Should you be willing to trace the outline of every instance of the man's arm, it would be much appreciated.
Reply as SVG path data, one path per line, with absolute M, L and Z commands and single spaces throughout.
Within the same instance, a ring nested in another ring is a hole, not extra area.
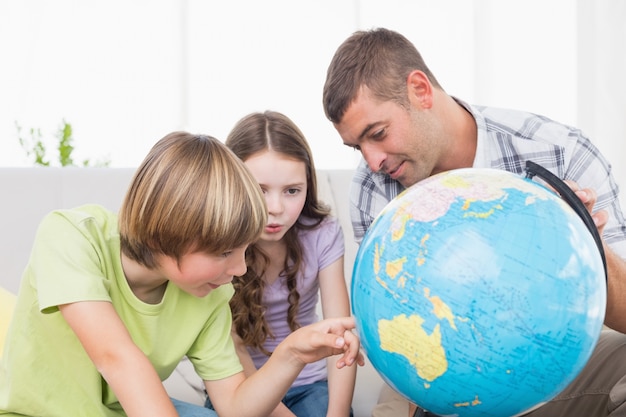
M 604 325 L 626 334 L 626 260 L 623 259 L 604 242 L 603 246 L 605 254 L 607 267 L 607 304 Z M 609 220 L 609 215 L 607 211 L 601 210 L 594 213 L 592 211 L 597 200 L 597 196 L 595 191 L 591 189 L 581 189 L 574 183 L 568 182 L 571 188 L 575 190 L 577 195 L 585 205 L 588 211 L 592 213 L 592 217 L 601 236 L 605 227 Z

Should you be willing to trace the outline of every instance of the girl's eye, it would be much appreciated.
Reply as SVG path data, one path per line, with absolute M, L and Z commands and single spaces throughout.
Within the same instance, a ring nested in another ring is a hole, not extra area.
M 300 190 L 296 188 L 291 188 L 287 190 L 287 194 L 290 195 L 296 195 Z

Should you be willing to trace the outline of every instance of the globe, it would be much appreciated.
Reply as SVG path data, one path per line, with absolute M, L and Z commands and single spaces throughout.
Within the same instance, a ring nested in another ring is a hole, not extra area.
M 530 179 L 501 170 L 468 168 L 445 172 L 428 178 L 407 189 L 387 205 L 366 232 L 357 254 L 351 284 L 352 309 L 364 352 L 375 369 L 392 388 L 412 402 L 439 416 L 514 416 L 535 408 L 560 393 L 580 372 L 590 357 L 601 332 L 606 303 L 606 284 L 603 260 L 596 242 L 578 214 L 551 189 Z

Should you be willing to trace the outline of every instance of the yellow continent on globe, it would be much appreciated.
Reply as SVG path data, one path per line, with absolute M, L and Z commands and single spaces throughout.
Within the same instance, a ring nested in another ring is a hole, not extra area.
M 403 314 L 389 320 L 381 319 L 378 323 L 378 330 L 381 342 L 381 349 L 404 356 L 416 369 L 419 376 L 427 381 L 432 381 L 446 372 L 448 365 L 444 349 L 441 343 L 441 336 L 439 323 L 430 335 L 422 328 L 423 318 L 417 315 L 407 316 Z

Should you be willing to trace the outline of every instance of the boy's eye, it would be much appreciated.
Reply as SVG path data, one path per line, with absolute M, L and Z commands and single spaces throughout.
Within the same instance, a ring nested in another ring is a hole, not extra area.
M 221 257 L 225 258 L 230 256 L 232 253 L 232 251 L 226 251 L 221 254 Z

